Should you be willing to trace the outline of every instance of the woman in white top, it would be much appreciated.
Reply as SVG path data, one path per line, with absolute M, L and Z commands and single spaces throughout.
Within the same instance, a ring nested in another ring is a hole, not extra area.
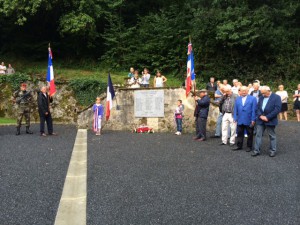
M 3 61 L 0 66 L 0 74 L 2 75 L 6 73 L 6 67 Z
M 164 87 L 164 83 L 167 81 L 167 78 L 161 75 L 160 71 L 157 71 L 156 75 L 154 79 L 154 87 Z
M 280 90 L 275 93 L 281 97 L 282 104 L 281 111 L 282 112 L 278 115 L 280 116 L 280 120 L 282 120 L 283 115 L 284 117 L 284 119 L 287 120 L 287 113 L 288 107 L 287 103 L 288 99 L 288 95 L 287 91 L 284 90 L 284 86 L 283 85 L 279 85 L 278 88 Z

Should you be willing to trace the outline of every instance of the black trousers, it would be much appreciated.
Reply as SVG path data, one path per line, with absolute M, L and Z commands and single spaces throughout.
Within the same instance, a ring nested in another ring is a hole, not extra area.
M 41 115 L 40 113 L 40 133 L 45 133 L 45 121 L 47 124 L 48 134 L 52 134 L 53 132 L 53 126 L 52 117 L 50 113 L 47 115 Z
M 206 118 L 202 118 L 198 117 L 197 120 L 196 124 L 197 138 L 199 139 L 201 138 L 206 139 L 206 128 L 207 120 Z
M 243 146 L 244 135 L 244 131 L 247 130 L 248 139 L 247 140 L 247 147 L 252 148 L 253 140 L 253 130 L 254 130 L 252 126 L 252 128 L 246 125 L 237 125 L 237 146 L 238 148 L 242 148 Z

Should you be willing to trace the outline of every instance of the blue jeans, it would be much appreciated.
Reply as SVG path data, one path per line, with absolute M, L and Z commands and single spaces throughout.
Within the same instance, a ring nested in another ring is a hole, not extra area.
M 215 134 L 215 136 L 221 136 L 222 126 L 222 122 L 223 114 L 220 112 L 218 117 L 217 122 Z
M 176 118 L 177 130 L 177 131 L 182 132 L 182 119 L 178 118 Z
M 260 153 L 260 150 L 262 142 L 262 137 L 265 130 L 269 131 L 268 132 L 270 142 L 270 146 L 269 148 L 271 152 L 276 152 L 276 139 L 275 126 L 261 125 L 256 125 L 256 134 L 255 141 L 254 152 Z

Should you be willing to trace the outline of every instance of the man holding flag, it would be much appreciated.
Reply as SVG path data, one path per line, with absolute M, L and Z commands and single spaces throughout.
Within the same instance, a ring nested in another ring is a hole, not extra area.
M 45 122 L 47 123 L 48 135 L 55 135 L 57 134 L 53 132 L 53 127 L 52 118 L 50 110 L 50 104 L 53 100 L 53 96 L 56 92 L 56 89 L 54 81 L 54 74 L 52 62 L 52 53 L 49 45 L 48 60 L 47 79 L 46 79 L 49 86 L 49 94 L 48 91 L 48 87 L 44 86 L 41 89 L 38 95 L 38 108 L 40 119 L 40 135 L 44 137 L 46 136 L 44 126 L 45 128 Z

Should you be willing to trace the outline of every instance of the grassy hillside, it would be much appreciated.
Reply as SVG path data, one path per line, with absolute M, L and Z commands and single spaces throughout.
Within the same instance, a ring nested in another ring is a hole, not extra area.
M 73 64 L 71 65 L 66 63 L 56 62 L 54 58 L 53 64 L 55 76 L 55 80 L 65 80 L 67 81 L 76 78 L 88 78 L 99 79 L 99 81 L 106 83 L 108 73 L 110 72 L 112 78 L 113 84 L 123 84 L 126 77 L 127 77 L 128 71 L 111 71 L 102 67 L 91 61 L 89 65 L 87 61 L 86 61 L 80 65 Z M 26 61 L 22 60 L 11 60 L 6 62 L 6 64 L 11 63 L 15 69 L 17 71 L 41 78 L 45 78 L 47 69 L 47 61 L 43 62 L 32 62 Z M 181 86 L 185 78 L 180 79 L 171 74 L 162 74 L 168 78 L 167 86 L 172 87 L 177 86 Z M 151 75 L 152 75 L 151 82 L 153 84 L 153 78 L 155 73 L 152 70 Z M 139 68 L 140 72 L 143 68 Z

